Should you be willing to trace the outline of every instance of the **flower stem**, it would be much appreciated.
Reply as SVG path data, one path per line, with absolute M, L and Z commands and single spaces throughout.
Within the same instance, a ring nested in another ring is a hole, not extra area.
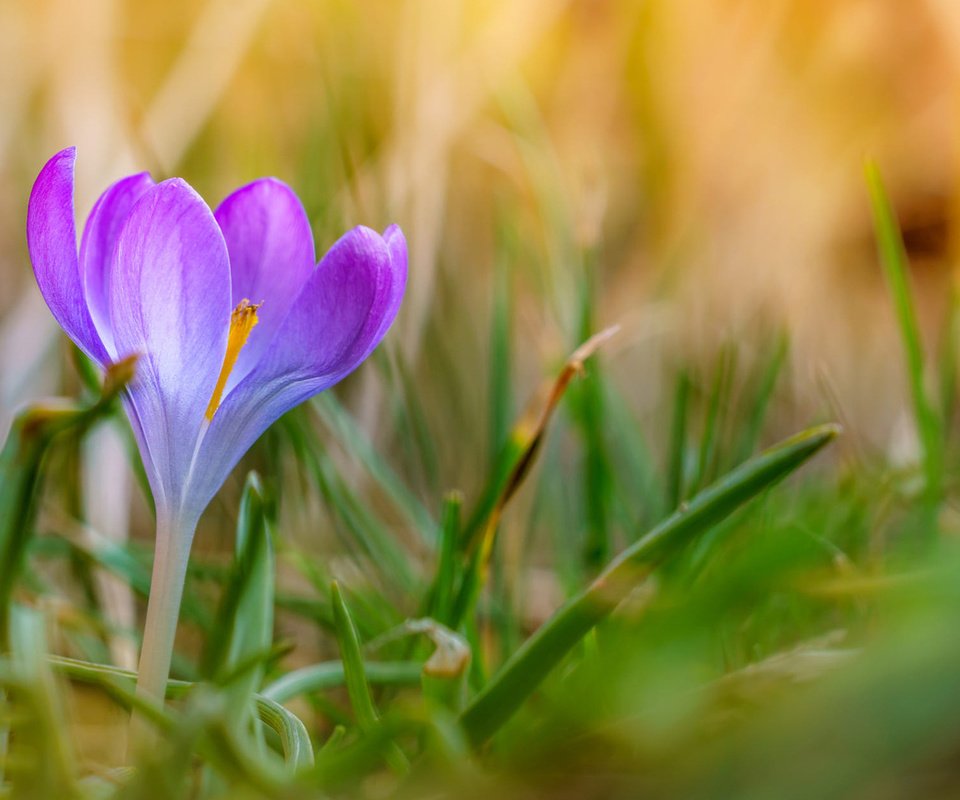
M 197 522 L 195 518 L 186 519 L 157 508 L 157 529 L 152 577 L 138 671 L 137 696 L 158 707 L 162 707 L 172 659 L 179 612 L 183 593 L 189 554 Z M 130 752 L 134 754 L 149 746 L 151 737 L 147 723 L 135 714 L 132 722 Z

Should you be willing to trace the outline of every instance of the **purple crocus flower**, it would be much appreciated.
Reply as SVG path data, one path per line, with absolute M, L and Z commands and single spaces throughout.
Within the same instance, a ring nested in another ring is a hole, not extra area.
M 176 178 L 156 183 L 145 173 L 124 178 L 106 189 L 92 209 L 78 251 L 73 204 L 75 148 L 57 153 L 40 172 L 30 197 L 27 220 L 28 245 L 38 285 L 54 317 L 74 342 L 101 367 L 133 354 L 139 355 L 135 375 L 123 400 L 155 499 L 158 529 L 153 581 L 141 660 L 141 686 L 148 694 L 163 696 L 189 550 L 198 518 L 240 458 L 269 425 L 288 410 L 341 380 L 370 355 L 395 319 L 407 279 L 407 250 L 402 231 L 393 225 L 382 235 L 362 226 L 346 233 L 317 264 L 309 221 L 296 195 L 278 179 L 262 179 L 236 190 L 213 212 L 188 184 Z

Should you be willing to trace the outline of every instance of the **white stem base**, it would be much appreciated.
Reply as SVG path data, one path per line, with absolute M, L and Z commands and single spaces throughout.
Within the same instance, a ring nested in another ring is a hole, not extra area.
M 182 599 L 189 555 L 197 520 L 193 519 L 186 520 L 158 509 L 157 516 L 157 530 L 152 577 L 139 664 L 136 692 L 139 698 L 157 707 L 162 707 L 171 665 L 180 607 Z M 144 753 L 152 744 L 151 726 L 134 713 L 128 750 L 131 754 Z

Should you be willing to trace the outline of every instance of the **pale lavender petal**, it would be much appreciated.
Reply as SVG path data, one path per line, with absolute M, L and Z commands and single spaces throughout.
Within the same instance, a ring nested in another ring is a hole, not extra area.
M 390 273 L 391 281 L 387 291 L 381 292 L 380 299 L 382 306 L 376 310 L 381 319 L 380 327 L 373 337 L 377 343 L 383 338 L 392 324 L 399 310 L 406 284 L 408 269 L 408 252 L 406 239 L 399 225 L 393 223 L 385 230 L 383 237 L 387 245 L 390 256 Z
M 396 316 L 406 283 L 407 267 L 406 244 L 398 227 L 392 226 L 383 237 L 368 228 L 358 227 L 337 241 L 311 276 L 261 361 L 225 399 L 215 416 L 201 446 L 197 462 L 205 465 L 201 476 L 199 469 L 189 493 L 194 503 L 206 505 L 242 455 L 278 417 L 311 396 L 332 386 L 354 370 L 376 348 Z
M 84 229 L 80 249 L 80 266 L 85 296 L 93 322 L 107 351 L 113 358 L 117 357 L 114 345 L 109 313 L 109 289 L 113 250 L 123 225 L 137 200 L 155 184 L 147 173 L 141 173 L 123 179 L 115 183 L 104 192 L 93 207 Z
M 230 256 L 233 306 L 245 299 L 262 306 L 258 313 L 258 323 L 252 331 L 230 375 L 227 391 L 237 384 L 254 366 L 265 352 L 294 301 L 314 269 L 315 257 L 313 237 L 307 216 L 299 200 L 292 190 L 279 180 L 266 178 L 240 188 L 225 199 L 214 214 L 223 232 Z
M 108 356 L 95 327 L 85 301 L 79 265 L 73 202 L 76 149 L 71 147 L 58 153 L 50 159 L 41 171 L 33 187 L 28 205 L 27 220 L 27 236 L 28 248 L 39 288 L 54 317 L 69 336 L 86 354 L 103 365 L 107 362 Z
M 142 430 L 145 465 L 152 465 L 151 481 L 157 503 L 177 508 L 183 501 L 183 487 L 189 476 L 200 428 L 224 358 L 231 311 L 229 263 L 225 242 L 210 210 L 192 188 L 177 178 L 156 185 L 145 193 L 131 211 L 118 239 L 109 300 L 116 349 L 121 356 L 139 352 L 140 358 L 128 395 Z

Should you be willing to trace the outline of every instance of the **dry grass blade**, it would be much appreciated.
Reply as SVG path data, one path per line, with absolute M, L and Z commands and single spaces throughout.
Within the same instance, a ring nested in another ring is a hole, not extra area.
M 468 554 L 468 564 L 457 598 L 451 621 L 454 628 L 466 617 L 486 579 L 501 517 L 504 509 L 529 473 L 550 420 L 572 379 L 582 372 L 585 361 L 618 332 L 620 326 L 614 325 L 592 336 L 579 346 L 566 360 L 557 377 L 543 386 L 511 431 L 491 482 L 484 492 L 463 535 L 463 551 Z
M 481 543 L 485 553 L 492 547 L 493 539 L 503 511 L 526 477 L 534 461 L 544 434 L 560 401 L 574 377 L 582 373 L 585 361 L 593 355 L 619 331 L 619 325 L 613 325 L 592 336 L 579 346 L 568 358 L 556 378 L 543 385 L 511 432 L 509 445 L 513 459 L 513 464 L 486 521 Z

